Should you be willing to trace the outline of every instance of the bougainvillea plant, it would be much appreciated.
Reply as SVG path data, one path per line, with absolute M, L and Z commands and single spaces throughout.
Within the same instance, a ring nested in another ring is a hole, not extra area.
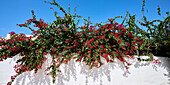
M 56 20 L 52 23 L 48 24 L 41 19 L 37 20 L 33 10 L 32 12 L 33 18 L 28 20 L 23 24 L 18 24 L 18 26 L 23 27 L 29 28 L 32 32 L 32 36 L 28 37 L 24 34 L 17 34 L 14 32 L 10 32 L 11 38 L 6 40 L 2 39 L 0 41 L 0 47 L 1 45 L 0 54 L 0 61 L 7 60 L 5 59 L 12 58 L 18 54 L 23 57 L 16 61 L 17 65 L 14 66 L 15 70 L 17 74 L 13 76 L 11 76 L 11 80 L 8 85 L 12 84 L 16 77 L 25 72 L 35 70 L 35 74 L 42 66 L 43 62 L 45 62 L 47 58 L 46 59 L 45 55 L 50 54 L 52 57 L 52 62 L 50 66 L 45 70 L 52 71 L 47 74 L 53 76 L 53 82 L 54 82 L 58 72 L 62 72 L 60 70 L 60 65 L 68 62 L 72 59 L 74 59 L 78 62 L 82 62 L 86 63 L 91 70 L 94 67 L 99 67 L 103 65 L 101 58 L 104 58 L 108 63 L 114 61 L 115 58 L 121 61 L 127 70 L 130 63 L 125 59 L 127 58 L 134 59 L 133 55 L 136 54 L 136 50 L 145 52 L 145 48 L 147 48 L 149 43 L 146 41 L 146 37 L 142 37 L 147 33 L 142 30 L 133 23 L 133 17 L 129 15 L 130 17 L 129 22 L 126 23 L 130 26 L 128 27 L 123 25 L 124 20 L 121 25 L 115 22 L 115 18 L 123 18 L 120 16 L 116 17 L 113 19 L 109 19 L 105 24 L 103 23 L 97 24 L 93 24 L 89 21 L 76 14 L 72 15 L 64 10 L 58 3 L 53 0 L 53 2 L 46 2 L 59 7 L 61 11 L 65 14 L 65 17 L 59 17 L 55 11 L 54 13 Z M 81 18 L 87 22 L 84 26 L 78 26 L 75 21 L 75 18 Z M 156 63 L 160 63 L 159 61 L 154 59 L 153 55 L 151 54 L 150 58 L 146 59 L 140 59 L 146 61 L 153 61 Z M 32 25 L 39 30 L 32 29 Z M 138 29 L 135 32 L 134 29 Z M 143 34 L 140 36 L 137 34 Z

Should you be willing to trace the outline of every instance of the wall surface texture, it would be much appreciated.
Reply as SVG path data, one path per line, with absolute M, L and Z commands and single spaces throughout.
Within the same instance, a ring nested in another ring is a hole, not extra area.
M 150 62 L 141 62 L 134 60 L 129 60 L 129 61 L 134 64 L 130 66 L 130 69 L 126 70 L 119 61 L 115 60 L 116 63 L 105 63 L 102 67 L 98 68 L 94 68 L 90 70 L 88 68 L 84 63 L 75 62 L 74 60 L 71 61 L 67 64 L 61 66 L 61 73 L 59 73 L 57 78 L 55 84 L 52 83 L 52 79 L 51 76 L 47 75 L 45 70 L 49 65 L 50 62 L 51 64 L 51 56 L 46 54 L 47 60 L 43 65 L 42 69 L 39 70 L 36 74 L 32 71 L 33 72 L 27 72 L 17 77 L 13 84 L 14 85 L 170 85 L 170 78 L 169 74 L 168 69 L 164 64 L 154 64 Z M 14 56 L 14 58 L 5 60 L 6 61 L 0 62 L 0 85 L 6 85 L 7 82 L 10 81 L 10 77 L 14 75 L 15 75 L 15 73 L 13 67 L 16 63 L 15 62 L 17 58 L 21 57 L 22 56 Z

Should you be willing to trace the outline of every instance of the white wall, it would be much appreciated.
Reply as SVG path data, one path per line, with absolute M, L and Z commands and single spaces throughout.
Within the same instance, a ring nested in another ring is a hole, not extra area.
M 90 70 L 88 68 L 88 66 L 87 66 L 83 63 L 74 62 L 73 60 L 66 65 L 62 65 L 61 72 L 56 79 L 56 83 L 54 84 L 52 84 L 52 80 L 51 76 L 46 75 L 45 68 L 50 65 L 48 64 L 51 62 L 50 57 L 52 56 L 48 55 L 45 57 L 50 58 L 43 64 L 43 68 L 38 71 L 37 74 L 34 74 L 34 72 L 27 72 L 17 77 L 13 84 L 14 85 L 169 85 L 170 81 L 168 81 L 168 76 L 166 76 L 168 73 L 167 69 L 162 65 L 159 65 L 148 62 L 138 62 L 135 60 L 131 61 L 133 64 L 130 68 L 129 70 L 125 70 L 122 65 L 119 61 L 115 61 L 118 63 L 111 63 L 113 64 L 107 63 L 105 63 L 102 67 L 98 68 L 94 68 Z M 13 59 L 7 59 L 6 61 L 2 62 L 0 62 L 0 85 L 6 85 L 7 82 L 10 81 L 10 76 L 15 75 L 15 73 L 13 69 L 13 67 L 15 64 L 15 62 L 14 62 L 18 56 L 14 56 L 16 57 Z

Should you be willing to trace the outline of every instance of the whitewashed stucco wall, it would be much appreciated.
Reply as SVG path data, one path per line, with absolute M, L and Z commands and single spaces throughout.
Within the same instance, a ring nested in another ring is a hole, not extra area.
M 168 76 L 166 76 L 168 73 L 167 69 L 164 66 L 155 64 L 148 62 L 138 62 L 134 60 L 130 62 L 134 63 L 133 64 L 130 68 L 129 70 L 124 69 L 122 65 L 119 61 L 115 61 L 118 63 L 105 63 L 102 67 L 98 68 L 94 68 L 90 70 L 88 68 L 84 63 L 80 63 L 76 62 L 73 60 L 66 65 L 62 65 L 61 68 L 61 72 L 56 79 L 56 83 L 54 84 L 52 83 L 52 79 L 51 76 L 46 75 L 45 68 L 50 65 L 48 64 L 51 62 L 50 57 L 52 56 L 48 55 L 45 57 L 50 58 L 43 64 L 43 68 L 38 71 L 36 75 L 34 72 L 27 72 L 17 77 L 13 84 L 13 85 L 169 85 L 170 81 L 168 81 Z M 15 58 L 13 59 L 7 59 L 6 61 L 2 62 L 0 62 L 0 85 L 6 85 L 7 82 L 10 81 L 10 76 L 14 75 L 15 73 L 13 69 L 13 67 L 15 64 L 15 59 L 19 56 L 15 56 Z

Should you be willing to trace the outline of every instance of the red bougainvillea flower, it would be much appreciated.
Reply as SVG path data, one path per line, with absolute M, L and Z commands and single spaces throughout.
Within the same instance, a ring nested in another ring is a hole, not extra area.
M 24 27 L 28 26 L 26 24 L 26 23 L 24 24 L 16 24 L 21 27 L 23 26 Z
M 113 21 L 112 17 L 111 19 L 107 19 L 110 21 Z
M 39 23 L 40 22 L 44 22 L 40 17 Z
M 136 38 L 137 41 L 142 40 L 140 38 Z
M 125 66 L 127 70 L 128 68 L 129 70 L 129 67 Z
M 116 34 L 115 32 L 115 37 L 118 38 L 120 37 L 117 32 Z
M 88 45 L 88 48 L 92 47 L 90 46 L 92 45 Z
M 134 37 L 130 31 L 128 34 L 130 38 L 133 38 Z
M 115 25 L 118 25 L 118 23 L 115 23 Z
M 30 19 L 28 20 L 27 21 L 27 22 L 32 21 L 35 19 Z
M 11 75 L 11 80 L 14 79 L 13 75 L 12 77 Z
M 53 37 L 51 37 L 50 40 L 53 41 Z
M 89 48 L 93 49 L 95 47 L 92 46 Z
M 130 32 L 127 34 L 130 36 L 132 36 L 132 33 Z
M 39 31 L 33 31 L 33 34 L 37 33 Z
M 141 44 L 145 42 L 143 41 L 140 42 Z
M 125 43 L 129 46 L 131 45 L 127 42 Z
M 109 30 L 113 30 L 113 28 L 109 28 Z
M 47 26 L 49 25 L 45 23 L 41 23 L 39 24 L 43 27 Z
M 16 33 L 14 32 L 10 32 L 11 33 L 8 33 L 12 35 Z
M 11 82 L 8 82 L 7 85 L 11 85 Z
M 134 50 L 136 50 L 136 48 L 132 46 L 130 47 Z

